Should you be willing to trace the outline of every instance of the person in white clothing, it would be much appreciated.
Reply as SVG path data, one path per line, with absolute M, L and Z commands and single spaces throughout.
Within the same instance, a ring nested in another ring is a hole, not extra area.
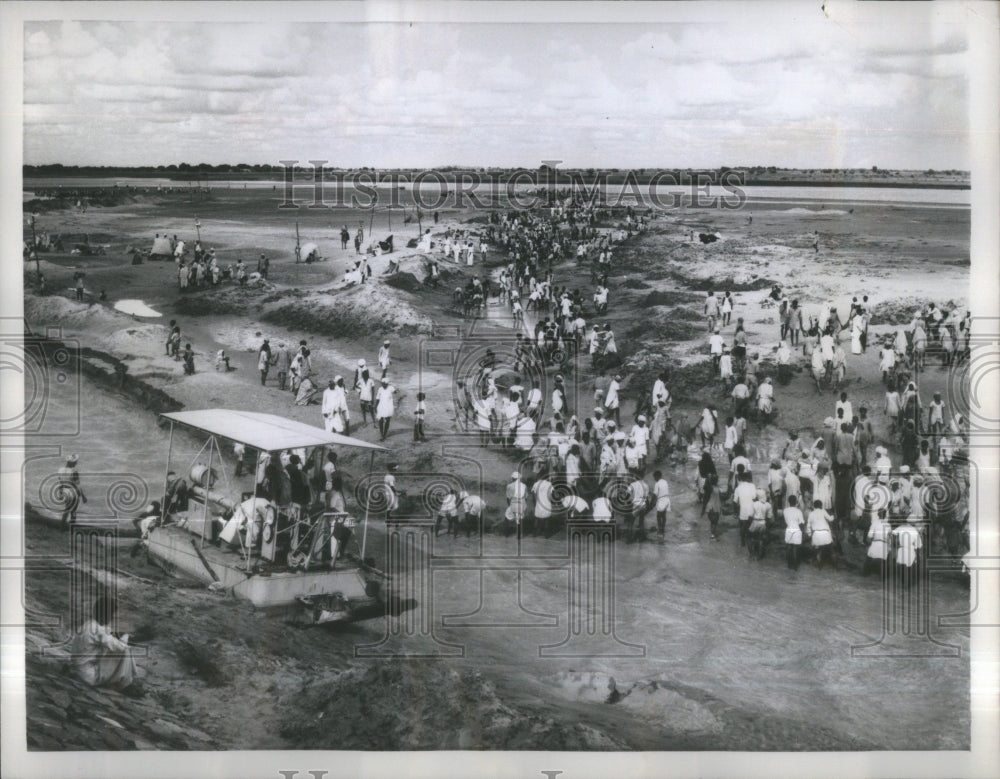
M 616 426 L 620 426 L 620 401 L 619 392 L 621 388 L 622 375 L 616 374 L 609 385 L 605 396 L 604 405 L 608 419 L 614 419 Z
M 867 534 L 869 545 L 862 573 L 867 576 L 873 565 L 884 567 L 889 557 L 891 546 L 893 530 L 887 518 L 887 511 L 884 507 L 877 511 L 877 516 L 873 518 Z
M 388 376 L 381 377 L 381 385 L 377 391 L 375 399 L 376 407 L 376 417 L 380 433 L 381 440 L 385 440 L 388 434 L 389 427 L 394 411 L 394 396 L 397 390 L 391 384 Z
M 828 561 L 836 568 L 836 562 L 832 554 L 833 539 L 830 524 L 831 517 L 823 507 L 822 501 L 816 500 L 813 504 L 813 509 L 810 513 L 806 525 L 806 530 L 809 535 L 813 549 L 817 552 L 819 567 L 823 567 Z
M 655 500 L 655 505 L 657 528 L 658 533 L 661 537 L 665 536 L 665 531 L 667 514 L 671 507 L 669 483 L 663 478 L 662 471 L 657 470 L 653 472 L 654 484 L 652 492 Z
M 783 511 L 786 528 L 785 532 L 786 560 L 787 566 L 794 570 L 798 570 L 802 540 L 802 528 L 804 521 L 802 512 L 797 505 L 797 497 L 793 495 L 788 497 L 788 504 Z
M 390 356 L 390 340 L 385 340 L 379 350 L 378 357 L 378 363 L 381 368 L 383 377 L 385 376 L 391 363 Z
M 507 507 L 504 517 L 504 535 L 509 535 L 514 531 L 520 532 L 522 521 L 525 514 L 527 488 L 521 480 L 520 471 L 514 471 L 511 476 L 511 481 L 506 488 Z
M 744 472 L 741 479 L 733 490 L 733 501 L 737 508 L 739 527 L 740 543 L 741 547 L 746 547 L 748 527 L 753 516 L 753 504 L 756 499 L 756 489 L 749 474 Z
M 902 578 L 904 585 L 908 588 L 913 584 L 919 564 L 920 552 L 923 546 L 923 542 L 920 530 L 912 524 L 911 519 L 907 518 L 903 523 L 892 531 L 896 546 L 896 555 L 895 562 L 897 571 Z
M 479 531 L 486 508 L 485 502 L 480 496 L 471 495 L 465 490 L 459 492 L 459 517 L 461 521 L 461 525 L 465 528 L 467 538 L 470 537 L 473 530 Z M 455 535 L 457 537 L 457 529 Z
M 613 519 L 613 511 L 609 498 L 600 493 L 593 501 L 592 508 L 592 519 L 596 522 L 612 523 Z
M 323 391 L 322 399 L 321 412 L 324 422 L 324 427 L 327 432 L 334 432 L 334 417 L 337 405 L 335 383 L 332 379 L 328 384 L 328 388 Z

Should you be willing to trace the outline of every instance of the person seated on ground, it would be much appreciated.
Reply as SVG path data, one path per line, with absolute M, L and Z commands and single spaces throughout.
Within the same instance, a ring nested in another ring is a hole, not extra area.
M 315 402 L 315 397 L 318 392 L 318 388 L 310 377 L 305 377 L 300 382 L 296 396 L 295 405 L 306 405 Z
M 348 287 L 363 284 L 363 271 L 361 263 L 357 262 L 351 270 L 345 273 L 344 277 L 341 283 L 342 287 Z
M 214 366 L 217 371 L 221 369 L 228 373 L 231 370 L 229 358 L 224 349 L 220 349 L 217 353 L 215 359 Z
M 107 593 L 96 600 L 93 607 L 92 617 L 79 627 L 73 638 L 71 651 L 73 668 L 77 677 L 90 686 L 124 690 L 132 686 L 136 675 L 136 665 L 128 644 L 128 635 L 116 636 L 110 627 L 115 615 L 117 606 L 115 599 Z

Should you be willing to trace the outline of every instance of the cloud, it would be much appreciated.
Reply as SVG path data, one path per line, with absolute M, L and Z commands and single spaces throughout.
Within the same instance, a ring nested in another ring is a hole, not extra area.
M 893 131 L 923 138 L 936 167 L 965 167 L 968 57 L 964 35 L 945 24 L 833 25 L 747 18 L 735 24 L 561 25 L 382 24 L 336 25 L 56 22 L 28 23 L 25 30 L 25 154 L 28 161 L 158 164 L 192 160 L 274 162 L 281 158 L 336 158 L 332 164 L 536 164 L 542 157 L 589 165 L 809 164 L 828 168 L 860 152 L 865 138 L 890 138 Z M 900 143 L 900 154 L 914 155 L 914 142 Z

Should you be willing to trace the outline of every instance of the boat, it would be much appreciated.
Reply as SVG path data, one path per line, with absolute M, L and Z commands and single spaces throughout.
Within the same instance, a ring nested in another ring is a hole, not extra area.
M 287 489 L 266 490 L 257 475 L 270 472 L 276 482 L 286 480 L 285 468 L 266 470 L 291 451 L 305 458 L 322 458 L 325 451 L 351 448 L 371 451 L 370 469 L 384 447 L 273 414 L 218 408 L 160 414 L 170 429 L 161 517 L 144 530 L 144 542 L 150 561 L 171 572 L 181 574 L 268 611 L 280 612 L 297 622 L 311 624 L 359 619 L 374 615 L 391 595 L 392 579 L 365 559 L 368 513 L 366 507 L 360 523 L 348 513 L 327 512 L 322 505 L 307 506 L 292 502 Z M 183 483 L 186 500 L 178 501 L 177 476 L 171 481 L 174 428 L 183 427 L 205 442 L 186 472 L 191 484 Z M 252 491 L 233 490 L 226 475 L 221 442 L 228 442 L 256 454 L 256 465 L 247 470 L 254 485 Z M 339 542 L 332 539 L 344 538 L 344 528 L 357 528 L 352 540 L 360 536 L 360 552 L 340 555 Z

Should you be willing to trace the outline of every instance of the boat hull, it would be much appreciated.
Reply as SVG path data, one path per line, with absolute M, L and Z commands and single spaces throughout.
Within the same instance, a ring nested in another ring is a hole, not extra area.
M 202 542 L 200 538 L 180 528 L 169 525 L 152 529 L 146 542 L 150 557 L 172 570 L 218 589 L 230 591 L 238 598 L 249 601 L 256 607 L 267 609 L 299 605 L 303 599 L 337 594 L 347 603 L 351 611 L 378 603 L 377 590 L 363 569 L 358 564 L 338 562 L 338 567 L 332 570 L 326 568 L 303 571 L 279 571 L 268 573 L 247 573 L 245 559 L 236 553 Z

